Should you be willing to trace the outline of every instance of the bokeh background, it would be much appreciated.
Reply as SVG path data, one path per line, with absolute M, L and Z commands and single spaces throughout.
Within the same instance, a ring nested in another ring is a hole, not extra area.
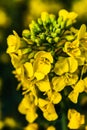
M 16 89 L 18 82 L 15 78 L 13 74 L 12 75 L 12 70 L 14 69 L 10 61 L 10 57 L 6 53 L 7 46 L 7 42 L 6 40 L 8 35 L 12 34 L 12 30 L 14 30 L 21 36 L 22 31 L 23 29 L 27 29 L 29 24 L 32 20 L 33 19 L 37 19 L 35 18 L 40 17 L 41 12 L 46 11 L 50 13 L 55 13 L 53 14 L 58 15 L 58 11 L 63 8 L 68 10 L 69 11 L 74 11 L 78 13 L 78 21 L 76 25 L 74 25 L 78 28 L 79 28 L 81 24 L 85 23 L 87 26 L 87 0 L 0 0 L 0 129 L 7 130 L 9 130 L 15 128 L 16 130 L 18 129 L 22 129 L 22 127 L 26 126 L 27 123 L 24 116 L 19 113 L 17 107 L 18 109 L 18 104 L 19 104 L 22 98 L 21 91 L 16 91 Z M 86 111 L 87 103 L 87 96 L 85 100 L 85 102 L 82 106 L 85 112 L 86 115 L 87 113 L 87 109 Z

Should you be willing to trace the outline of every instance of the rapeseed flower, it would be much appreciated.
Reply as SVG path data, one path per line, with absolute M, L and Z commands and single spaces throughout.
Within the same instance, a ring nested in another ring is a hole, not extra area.
M 87 75 L 86 77 L 87 69 L 87 35 L 86 28 L 85 24 L 81 25 L 80 29 L 73 28 L 73 24 L 76 20 L 77 14 L 73 12 L 69 12 L 63 9 L 59 11 L 59 14 L 57 20 L 55 16 L 55 15 L 44 12 L 42 13 L 40 18 L 37 19 L 37 21 L 32 21 L 29 25 L 29 29 L 25 30 L 23 30 L 22 35 L 22 37 L 18 36 L 18 34 L 14 31 L 13 30 L 13 35 L 8 36 L 7 41 L 8 47 L 7 52 L 10 56 L 11 57 L 11 61 L 14 67 L 14 71 L 13 72 L 15 76 L 18 80 L 19 81 L 18 88 L 18 89 L 22 86 L 23 93 L 22 91 L 22 93 L 24 97 L 23 98 L 18 108 L 19 112 L 25 115 L 26 119 L 29 123 L 29 124 L 25 129 L 25 130 L 29 129 L 33 130 L 34 128 L 37 130 L 38 128 L 36 125 L 32 126 L 35 121 L 37 122 L 39 117 L 39 113 L 38 110 L 41 110 L 43 117 L 49 121 L 47 122 L 60 120 L 60 114 L 62 113 L 61 110 L 65 110 L 65 103 L 68 103 L 69 100 L 72 102 L 79 105 L 78 98 L 81 93 L 87 93 Z M 68 126 L 71 129 L 78 129 L 85 121 L 84 116 L 82 115 L 74 109 L 74 105 L 73 104 L 73 109 L 70 109 L 68 104 L 67 106 L 68 112 L 68 117 L 69 121 Z M 56 129 L 52 127 L 47 127 L 50 125 L 46 125 L 45 128 L 50 129 Z M 64 123 L 64 121 L 65 117 L 64 117 L 62 122 Z
M 84 115 L 81 115 L 80 113 L 73 109 L 69 109 L 68 112 L 68 121 L 69 119 L 68 127 L 71 129 L 79 129 L 79 127 L 83 124 L 84 124 L 85 119 Z

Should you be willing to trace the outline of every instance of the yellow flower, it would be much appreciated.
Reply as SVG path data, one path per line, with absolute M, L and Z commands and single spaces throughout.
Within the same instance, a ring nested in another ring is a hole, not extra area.
M 57 75 L 61 75 L 67 72 L 68 72 L 69 68 L 67 60 L 68 59 L 64 57 L 60 57 L 60 58 L 55 64 L 54 71 Z
M 54 91 L 54 92 L 49 91 L 48 93 L 48 97 L 50 101 L 54 104 L 58 104 L 62 99 L 62 97 L 60 93 Z
M 75 56 L 76 57 L 81 55 L 81 52 L 79 48 L 79 42 L 80 41 L 76 40 L 72 42 L 66 42 L 64 46 L 63 51 L 65 52 L 70 56 Z
M 53 126 L 50 126 L 46 129 L 49 130 L 55 130 L 57 129 Z
M 73 21 L 76 19 L 77 15 L 75 12 L 68 12 L 67 10 L 63 9 L 59 11 L 59 16 L 62 16 L 64 20 L 71 19 Z
M 34 122 L 34 121 L 38 116 L 36 112 L 36 107 L 35 109 L 34 101 L 31 100 L 33 100 L 30 94 L 30 99 L 26 94 L 19 105 L 18 109 L 20 113 L 27 115 L 26 116 L 26 120 L 31 123 Z
M 84 24 L 82 24 L 78 32 L 78 38 L 79 40 L 84 37 L 85 37 L 86 29 L 86 25 Z
M 48 77 L 44 77 L 46 78 L 37 82 L 36 83 L 36 84 L 38 87 L 40 91 L 45 92 L 46 90 L 46 92 L 51 89 L 50 84 Z
M 75 84 L 78 80 L 78 75 L 74 73 L 67 73 L 65 74 L 66 82 L 67 85 L 65 86 L 70 86 Z
M 33 65 L 34 71 L 34 76 L 38 79 L 36 80 L 41 80 L 42 79 L 50 72 L 51 68 L 51 64 L 53 61 L 53 60 L 52 56 L 50 52 L 40 51 L 41 52 L 37 52 L 35 56 L 35 60 Z
M 23 129 L 26 130 L 38 130 L 39 128 L 38 129 L 38 124 L 36 123 L 32 123 L 28 125 Z
M 83 123 L 84 125 L 85 120 L 85 116 L 80 114 L 80 113 L 73 109 L 69 109 L 68 112 L 68 121 L 69 119 L 68 127 L 71 129 L 78 129 Z
M 76 59 L 74 57 L 70 57 L 64 58 L 66 57 L 60 57 L 58 61 L 56 63 L 54 68 L 54 72 L 58 75 L 61 75 L 68 72 L 72 73 L 76 71 L 78 67 L 78 63 Z
M 47 106 L 46 110 L 44 111 L 43 112 L 43 116 L 49 121 L 53 121 L 57 119 L 58 117 L 57 113 L 56 112 L 53 104 L 51 103 L 50 102 Z
M 65 79 L 62 75 L 61 77 L 54 77 L 52 80 L 53 85 L 53 89 L 57 92 L 63 91 L 62 90 L 65 88 L 66 84 Z
M 20 45 L 20 38 L 16 32 L 14 31 L 13 30 L 14 35 L 9 35 L 7 39 L 8 49 L 7 48 L 7 53 L 12 53 L 17 51 Z
M 39 102 L 39 108 L 43 111 L 43 115 L 45 118 L 46 119 L 49 121 L 52 121 L 57 119 L 58 117 L 58 116 L 55 110 L 54 105 L 47 100 L 41 99 L 40 97 Z

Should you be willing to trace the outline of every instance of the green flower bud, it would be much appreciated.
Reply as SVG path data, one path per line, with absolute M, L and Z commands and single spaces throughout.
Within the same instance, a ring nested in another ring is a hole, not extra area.
M 38 18 L 38 24 L 41 25 L 43 24 L 42 20 L 40 19 L 42 18 Z
M 65 39 L 69 41 L 75 40 L 73 39 L 76 38 L 72 35 L 69 35 L 65 36 Z
M 64 29 L 65 27 L 65 21 L 62 21 L 61 24 L 61 29 Z
M 60 16 L 57 21 L 58 21 L 58 25 L 61 25 L 61 23 L 63 20 L 62 16 L 61 18 Z
M 54 40 L 56 42 L 57 42 L 61 39 L 59 37 L 55 37 Z
M 23 37 L 28 38 L 30 37 L 30 32 L 27 28 L 26 30 L 23 30 L 22 35 Z
M 52 43 L 52 38 L 48 37 L 45 39 L 50 43 Z
M 61 32 L 61 29 L 59 28 L 57 28 L 55 32 L 58 34 L 62 33 Z
M 56 37 L 57 35 L 57 33 L 52 32 L 51 35 L 52 37 Z

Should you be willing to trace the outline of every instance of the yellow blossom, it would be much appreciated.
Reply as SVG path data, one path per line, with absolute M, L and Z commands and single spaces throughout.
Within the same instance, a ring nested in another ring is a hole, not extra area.
M 34 71 L 34 76 L 38 79 L 36 80 L 41 80 L 42 79 L 50 72 L 51 68 L 51 64 L 53 61 L 53 60 L 52 56 L 50 52 L 40 51 L 42 52 L 38 52 L 35 56 L 35 60 L 33 65 Z
M 50 126 L 46 129 L 49 130 L 55 130 L 57 129 L 53 126 Z
M 59 16 L 62 16 L 64 20 L 71 19 L 72 21 L 76 19 L 77 15 L 75 12 L 68 12 L 67 10 L 63 9 L 59 11 Z
M 48 97 L 53 104 L 58 104 L 62 99 L 62 97 L 60 93 L 53 91 L 55 92 L 48 92 L 51 94 L 48 94 Z
M 36 109 L 34 104 L 34 102 L 32 103 L 32 98 L 30 94 L 30 98 L 26 95 L 24 97 L 21 103 L 19 105 L 18 109 L 20 113 L 25 114 L 26 115 L 26 120 L 29 121 L 31 124 L 38 116 L 36 112 Z M 30 99 L 31 98 L 31 99 Z
M 86 32 L 86 25 L 84 24 L 82 24 L 78 32 L 78 39 L 80 39 L 84 37 Z
M 23 129 L 26 130 L 38 130 L 38 124 L 36 123 L 32 123 L 28 125 Z
M 81 55 L 81 52 L 79 48 L 79 42 L 80 41 L 76 40 L 72 42 L 66 42 L 64 46 L 63 51 L 65 52 L 70 56 L 75 56 L 76 57 Z
M 66 57 L 61 57 L 56 63 L 54 69 L 54 71 L 57 75 L 61 75 L 68 72 L 72 73 L 76 71 L 78 67 L 78 63 L 76 59 L 74 57 L 70 57 L 64 58 Z
M 78 129 L 83 123 L 84 125 L 85 120 L 85 116 L 80 114 L 80 113 L 73 109 L 69 109 L 68 112 L 68 121 L 69 119 L 68 127 L 71 129 Z
M 14 31 L 13 30 L 14 35 L 9 35 L 7 39 L 8 49 L 7 48 L 7 53 L 12 53 L 17 51 L 20 45 L 20 38 L 16 32 Z
M 53 89 L 57 92 L 59 92 L 63 90 L 66 85 L 65 79 L 62 75 L 61 77 L 54 77 L 52 80 L 53 85 Z
M 77 81 L 78 79 L 78 75 L 74 73 L 66 73 L 65 76 L 67 86 L 69 86 L 74 85 Z
M 42 111 L 43 111 L 43 115 L 48 121 L 52 121 L 57 119 L 58 117 L 57 113 L 56 113 L 54 105 L 47 100 L 41 99 L 40 97 L 39 102 L 39 106 Z
M 53 104 L 49 103 L 46 108 L 43 112 L 43 116 L 49 121 L 53 121 L 57 119 L 58 117 L 57 112 L 56 114 L 55 108 Z

